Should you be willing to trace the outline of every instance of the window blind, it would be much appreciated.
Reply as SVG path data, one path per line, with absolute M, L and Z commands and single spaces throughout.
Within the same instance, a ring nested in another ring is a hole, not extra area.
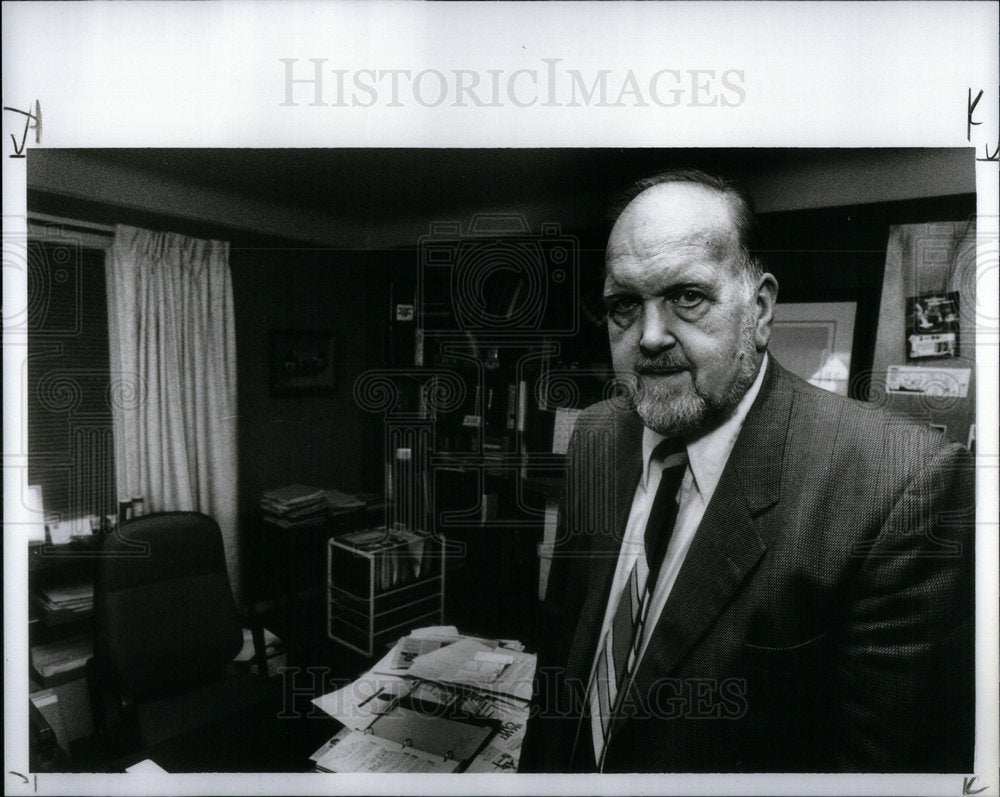
M 42 485 L 46 515 L 67 518 L 114 514 L 116 505 L 109 358 L 104 258 L 104 249 L 83 246 L 68 236 L 66 242 L 28 241 L 28 339 L 27 384 L 29 483 Z

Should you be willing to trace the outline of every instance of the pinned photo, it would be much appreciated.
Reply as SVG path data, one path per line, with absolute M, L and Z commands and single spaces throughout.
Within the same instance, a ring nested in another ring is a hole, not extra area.
M 906 319 L 908 335 L 907 358 L 911 360 L 925 358 L 957 357 L 959 353 L 959 296 L 956 291 L 943 294 L 926 294 L 907 298 L 907 310 Z

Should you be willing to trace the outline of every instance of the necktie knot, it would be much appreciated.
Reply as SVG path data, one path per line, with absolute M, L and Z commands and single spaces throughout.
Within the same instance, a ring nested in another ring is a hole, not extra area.
M 673 463 L 682 457 L 685 464 L 687 459 L 685 442 L 680 438 L 667 438 L 662 440 L 652 449 L 651 456 L 651 462 L 663 463 L 664 468 L 668 468 Z

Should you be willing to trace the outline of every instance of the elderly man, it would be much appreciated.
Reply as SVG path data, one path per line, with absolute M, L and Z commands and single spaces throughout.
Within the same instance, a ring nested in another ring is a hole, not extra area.
M 605 293 L 613 368 L 629 389 L 629 399 L 596 404 L 580 415 L 568 452 L 568 480 L 546 601 L 547 637 L 540 654 L 534 706 L 521 771 L 818 771 L 967 771 L 972 767 L 973 474 L 966 450 L 943 442 L 937 433 L 875 408 L 813 387 L 787 372 L 767 352 L 778 282 L 762 268 L 755 245 L 756 224 L 749 198 L 733 183 L 698 172 L 681 170 L 639 182 L 614 225 L 607 245 Z

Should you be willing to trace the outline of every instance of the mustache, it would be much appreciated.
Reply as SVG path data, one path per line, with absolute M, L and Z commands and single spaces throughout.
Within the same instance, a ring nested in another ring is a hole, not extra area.
M 633 367 L 634 372 L 639 375 L 647 374 L 672 373 L 685 370 L 689 370 L 690 366 L 685 359 L 667 355 L 662 355 L 655 358 L 640 357 L 635 363 Z

